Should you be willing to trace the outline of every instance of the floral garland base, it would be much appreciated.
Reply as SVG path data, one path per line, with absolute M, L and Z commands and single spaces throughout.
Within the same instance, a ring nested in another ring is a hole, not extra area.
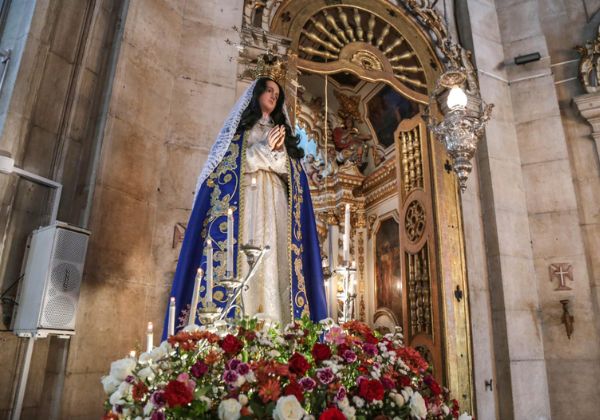
M 166 419 L 223 419 L 228 420 L 273 419 L 277 420 L 398 419 L 472 419 L 465 413 L 459 415 L 458 401 L 450 399 L 449 391 L 438 384 L 431 374 L 427 363 L 416 350 L 404 346 L 400 332 L 382 335 L 360 322 L 351 321 L 339 326 L 328 320 L 316 324 L 307 319 L 297 320 L 281 329 L 276 325 L 255 317 L 240 320 L 233 332 L 217 333 L 197 326 L 189 327 L 173 336 L 152 351 L 113 362 L 109 374 L 101 380 L 107 396 L 105 419 L 161 420 Z

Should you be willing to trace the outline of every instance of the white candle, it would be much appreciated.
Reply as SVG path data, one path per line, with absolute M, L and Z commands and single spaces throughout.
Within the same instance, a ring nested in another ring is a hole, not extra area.
M 226 270 L 228 274 L 233 276 L 233 216 L 233 210 L 230 208 L 227 215 L 227 255 Z
M 201 283 L 204 273 L 202 269 L 198 267 L 196 278 L 195 276 L 195 281 L 192 299 L 189 316 L 188 323 L 189 326 L 195 325 L 197 309 Z
M 207 241 L 207 267 L 206 282 L 205 305 L 206 307 L 210 303 L 212 303 L 213 293 L 213 249 L 212 242 L 209 238 Z
M 146 339 L 146 352 L 148 352 L 152 351 L 153 347 L 153 324 L 152 322 L 148 322 L 147 328 Z
M 176 304 L 175 297 L 170 297 L 169 315 L 168 332 L 168 336 L 171 336 L 175 334 L 175 322 Z
M 251 180 L 251 185 L 249 195 L 249 199 L 250 215 L 249 220 L 248 227 L 249 233 L 248 231 L 249 244 L 252 245 L 254 241 L 254 220 L 256 213 L 256 199 L 257 181 L 256 177 L 253 176 Z
M 344 230 L 343 243 L 343 253 L 344 263 L 347 264 L 349 263 L 349 252 L 350 230 L 350 205 L 346 203 L 345 208 Z

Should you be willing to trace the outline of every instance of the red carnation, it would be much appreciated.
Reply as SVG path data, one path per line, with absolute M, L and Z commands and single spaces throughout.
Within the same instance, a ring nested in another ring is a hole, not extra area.
M 329 359 L 332 355 L 331 349 L 328 345 L 320 343 L 315 343 L 313 346 L 311 353 L 316 363 Z
M 164 396 L 167 403 L 170 407 L 174 407 L 186 405 L 193 400 L 193 390 L 186 384 L 180 381 L 172 380 L 167 385 L 165 389 Z
M 220 347 L 224 350 L 225 353 L 230 354 L 236 354 L 240 352 L 244 346 L 243 342 L 234 336 L 229 334 L 223 338 L 220 343 Z
M 346 420 L 345 416 L 338 408 L 334 407 L 330 407 L 322 412 L 319 417 L 319 420 Z
M 146 394 L 148 393 L 148 389 L 146 385 L 142 382 L 141 381 L 136 383 L 135 383 L 132 389 L 132 396 L 135 401 L 141 401 Z
M 299 402 L 302 403 L 304 399 L 303 391 L 303 387 L 299 384 L 296 382 L 290 382 L 284 389 L 284 390 L 283 394 L 286 396 L 290 395 L 294 395 Z
M 424 378 L 424 381 L 428 386 L 434 395 L 438 395 L 442 394 L 442 390 L 440 386 L 431 375 L 429 375 Z
M 295 352 L 289 360 L 288 366 L 290 372 L 298 375 L 303 376 L 310 367 L 310 365 L 306 358 L 299 353 Z
M 363 398 L 368 402 L 371 402 L 375 400 L 383 400 L 384 394 L 384 388 L 380 381 L 374 379 L 372 380 L 365 379 L 360 381 L 359 388 L 359 395 Z

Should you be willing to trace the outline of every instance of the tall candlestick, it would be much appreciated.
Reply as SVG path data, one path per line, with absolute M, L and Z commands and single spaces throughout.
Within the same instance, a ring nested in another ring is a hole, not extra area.
M 206 282 L 205 305 L 206 306 L 212 302 L 213 298 L 213 249 L 212 242 L 209 238 L 207 241 L 207 267 Z
M 148 352 L 152 351 L 153 347 L 153 324 L 152 322 L 148 322 L 147 328 L 146 339 L 146 352 Z
M 350 230 L 350 205 L 346 203 L 345 208 L 344 230 L 343 243 L 343 255 L 344 261 L 347 265 L 349 262 L 349 252 Z
M 189 326 L 195 325 L 197 309 L 201 283 L 204 273 L 202 269 L 198 267 L 196 278 L 195 276 L 195 281 L 190 310 L 188 322 Z
M 227 253 L 226 270 L 228 274 L 233 276 L 233 232 L 233 210 L 230 208 L 227 215 Z
M 251 180 L 251 185 L 249 195 L 249 200 L 250 214 L 248 226 L 248 232 L 249 244 L 253 246 L 254 238 L 254 221 L 256 214 L 256 210 L 255 205 L 256 199 L 257 181 L 256 177 L 253 176 Z
M 171 336 L 175 334 L 175 322 L 176 304 L 175 297 L 171 297 L 170 299 L 169 314 L 168 335 L 169 336 Z

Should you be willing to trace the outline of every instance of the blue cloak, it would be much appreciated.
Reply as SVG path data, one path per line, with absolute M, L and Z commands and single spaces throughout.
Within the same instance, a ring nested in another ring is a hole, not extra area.
M 243 132 L 234 136 L 224 158 L 217 167 L 202 184 L 196 196 L 180 253 L 171 292 L 171 296 L 176 298 L 176 332 L 187 325 L 197 270 L 200 266 L 206 274 L 207 256 L 205 250 L 206 241 L 210 238 L 213 244 L 214 302 L 221 307 L 226 304 L 225 289 L 218 285 L 218 278 L 224 275 L 226 264 L 227 209 L 232 208 L 234 224 L 234 271 L 236 275 L 241 264 L 246 264 L 243 254 L 237 250 L 243 236 L 240 230 L 240 220 L 244 213 L 243 208 L 244 187 L 245 145 Z M 290 265 L 292 314 L 294 319 L 307 315 L 315 322 L 327 317 L 327 310 L 320 252 L 313 209 L 308 182 L 299 159 L 288 158 L 289 163 L 288 192 L 289 201 L 288 214 L 288 248 Z M 201 302 L 206 290 L 206 279 L 202 280 L 200 291 Z M 162 332 L 165 339 L 168 328 L 168 311 Z

